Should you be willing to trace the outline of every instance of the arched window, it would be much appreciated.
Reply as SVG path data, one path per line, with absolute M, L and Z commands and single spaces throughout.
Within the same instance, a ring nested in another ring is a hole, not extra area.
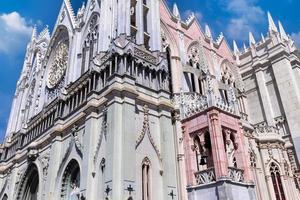
M 26 200 L 38 200 L 39 181 L 39 177 L 38 170 L 36 166 L 37 165 L 30 165 L 27 170 L 26 175 L 26 177 L 24 177 L 24 187 L 20 188 L 21 189 L 20 196 L 17 197 L 17 200 L 21 200 L 19 199 Z
M 144 37 L 144 44 L 146 48 L 149 48 L 149 44 L 150 36 L 148 32 L 149 32 L 148 28 L 148 24 L 149 14 L 150 13 L 149 9 L 148 0 L 143 0 L 143 12 L 142 10 L 143 14 L 143 21 Z
M 134 41 L 136 40 L 137 29 L 136 18 L 136 10 L 137 0 L 131 0 L 130 11 L 130 16 L 131 32 L 131 36 Z
M 61 199 L 67 199 L 65 200 L 74 199 L 79 199 L 80 195 L 80 168 L 78 162 L 74 160 L 71 160 L 69 164 L 68 164 L 66 168 L 63 176 L 62 183 Z
M 152 182 L 151 177 L 151 164 L 149 159 L 147 158 L 145 158 L 142 164 L 142 200 L 151 200 L 151 186 Z
M 237 168 L 237 161 L 235 156 L 236 148 L 237 150 L 237 145 L 235 137 L 235 132 L 232 131 L 228 129 L 224 129 L 223 132 L 223 136 L 225 149 L 227 156 L 228 163 L 229 167 L 232 167 Z
M 280 173 L 280 171 L 278 167 L 275 163 L 271 163 L 270 168 L 270 172 L 273 186 L 275 194 L 276 200 L 285 200 L 284 190 L 283 189 Z

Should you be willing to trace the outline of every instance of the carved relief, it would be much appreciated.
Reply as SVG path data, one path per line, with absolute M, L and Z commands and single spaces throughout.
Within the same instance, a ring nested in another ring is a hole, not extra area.
M 136 149 L 140 144 L 146 135 L 147 135 L 150 141 L 150 142 L 155 150 L 157 155 L 160 160 L 162 160 L 160 152 L 150 132 L 149 117 L 149 110 L 148 106 L 145 105 L 143 109 L 144 111 L 144 118 L 143 127 L 141 132 L 136 142 Z

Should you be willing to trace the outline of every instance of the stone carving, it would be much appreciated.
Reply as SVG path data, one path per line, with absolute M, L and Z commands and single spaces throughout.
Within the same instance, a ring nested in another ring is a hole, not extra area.
M 74 126 L 71 131 L 75 144 L 76 148 L 81 152 L 81 155 L 83 151 L 83 147 L 82 143 L 79 138 L 78 133 L 78 126 L 74 125 Z
M 176 107 L 180 109 L 180 114 L 182 119 L 185 118 L 189 117 L 208 108 L 207 98 L 204 96 L 200 95 L 196 93 L 184 93 L 182 90 L 180 94 L 175 94 L 173 99 L 173 103 L 175 106 Z
M 255 133 L 260 134 L 267 134 L 274 133 L 279 134 L 279 130 L 276 127 L 272 126 L 268 126 L 266 122 L 261 123 L 254 126 L 255 132 Z
M 106 137 L 107 131 L 107 110 L 106 108 L 103 112 L 103 116 L 101 130 L 99 139 L 97 145 L 96 150 L 94 156 L 94 163 L 96 163 L 97 157 L 99 153 L 101 145 L 103 138 L 104 137 Z
M 144 111 L 144 116 L 143 127 L 141 132 L 136 142 L 136 150 L 144 138 L 147 133 L 150 142 L 155 150 L 157 155 L 160 160 L 162 160 L 161 154 L 150 132 L 149 117 L 149 109 L 147 105 L 145 105 L 143 109 Z
M 198 185 L 211 183 L 212 182 L 216 181 L 215 172 L 214 173 L 214 168 L 210 168 L 210 169 L 205 170 L 195 173 L 196 182 Z
M 44 155 L 38 158 L 39 162 L 41 163 L 43 175 L 43 180 L 46 181 L 47 179 L 48 171 L 50 156 L 50 149 L 48 149 Z
M 68 57 L 68 51 L 69 49 L 66 43 L 61 42 L 57 47 L 55 51 L 55 53 L 53 61 L 50 66 L 50 68 L 48 74 L 47 87 L 50 89 L 52 89 L 57 86 L 59 82 L 63 79 L 64 74 L 67 67 Z
M 166 50 L 169 46 L 169 42 L 167 41 L 167 37 L 164 31 L 162 29 L 161 34 L 162 47 L 162 51 L 165 52 L 166 52 Z
M 63 10 L 60 17 L 60 21 L 61 23 L 64 19 L 66 15 L 66 11 L 64 10 Z
M 144 60 L 153 64 L 157 64 L 157 60 L 156 57 L 155 57 L 150 54 L 135 47 L 134 49 L 134 53 L 135 55 L 143 60 Z
M 96 5 L 96 0 L 92 0 L 90 5 L 90 9 L 91 11 L 94 10 L 94 9 Z
M 231 177 L 232 181 L 237 182 L 243 182 L 244 180 L 244 171 L 240 169 L 229 167 L 228 170 L 228 175 L 230 179 Z

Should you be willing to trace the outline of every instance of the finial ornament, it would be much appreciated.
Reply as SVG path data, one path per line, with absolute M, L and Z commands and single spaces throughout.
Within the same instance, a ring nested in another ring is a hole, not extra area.
M 235 55 L 239 54 L 240 52 L 238 48 L 237 44 L 235 40 L 233 40 L 233 44 L 234 52 Z

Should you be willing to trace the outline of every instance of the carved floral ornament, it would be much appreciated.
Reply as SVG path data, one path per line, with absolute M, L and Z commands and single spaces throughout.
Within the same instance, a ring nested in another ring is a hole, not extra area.
M 47 87 L 50 89 L 52 89 L 56 87 L 60 82 L 63 79 L 65 71 L 66 71 L 68 59 L 68 53 L 69 49 L 68 45 L 62 42 L 60 43 L 59 43 L 55 51 L 54 59 L 53 60 L 50 66 L 48 74 L 47 83 Z

